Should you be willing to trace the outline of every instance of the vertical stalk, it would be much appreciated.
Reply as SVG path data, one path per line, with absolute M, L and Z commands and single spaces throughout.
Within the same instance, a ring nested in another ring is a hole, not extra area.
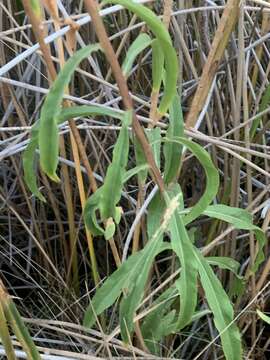
M 117 58 L 113 48 L 110 42 L 103 23 L 101 18 L 99 14 L 98 3 L 94 0 L 84 0 L 85 5 L 91 17 L 97 36 L 106 56 L 107 60 L 110 65 L 116 81 L 118 85 L 119 91 L 122 98 L 123 103 L 126 110 L 133 110 L 133 103 L 128 88 L 126 80 L 123 74 Z M 152 176 L 154 180 L 157 184 L 162 192 L 164 191 L 164 185 L 162 177 L 160 172 L 155 162 L 151 147 L 148 142 L 143 129 L 140 124 L 136 115 L 134 111 L 133 112 L 133 118 L 132 125 L 134 132 L 142 146 L 145 156 L 150 167 Z

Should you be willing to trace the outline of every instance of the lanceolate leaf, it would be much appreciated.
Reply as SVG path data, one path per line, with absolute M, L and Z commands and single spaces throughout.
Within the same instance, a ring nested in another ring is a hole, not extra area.
M 4 346 L 7 357 L 8 360 L 16 360 L 16 358 L 14 350 L 12 343 L 11 337 L 9 332 L 8 325 L 5 315 L 4 310 L 4 306 L 3 308 L 0 300 L 0 339 L 2 342 L 3 346 Z
M 243 278 L 238 275 L 238 272 L 240 265 L 238 262 L 231 258 L 227 257 L 207 257 L 206 259 L 209 264 L 212 265 L 220 267 L 218 268 L 229 270 L 234 273 L 237 277 L 241 278 Z
M 161 85 L 164 67 L 164 55 L 160 43 L 156 38 L 152 43 L 152 70 L 153 86 L 152 91 L 158 93 Z
M 53 180 L 57 181 L 59 180 L 56 174 L 56 171 L 58 163 L 59 139 L 57 124 L 58 126 L 58 117 L 61 112 L 61 105 L 64 92 L 77 66 L 84 58 L 88 57 L 91 53 L 100 49 L 100 45 L 94 44 L 96 45 L 90 45 L 83 48 L 76 52 L 66 63 L 53 84 L 46 98 L 43 106 L 41 112 L 39 133 L 38 137 L 40 153 L 40 161 L 43 171 Z
M 120 319 L 121 335 L 124 342 L 128 343 L 131 334 L 133 330 L 133 318 L 136 309 L 143 297 L 145 287 L 153 261 L 162 240 L 163 235 L 163 231 L 161 231 L 155 235 L 145 247 L 141 254 L 140 263 L 140 270 L 137 275 L 133 280 L 134 281 L 130 289 L 124 293 L 124 297 L 120 305 Z
M 205 292 L 208 304 L 213 313 L 215 325 L 220 334 L 222 344 L 224 353 L 227 360 L 238 360 L 242 358 L 241 340 L 239 331 L 236 325 L 233 321 L 234 317 L 233 309 L 229 299 L 220 282 L 216 276 L 205 258 L 201 254 L 199 251 L 194 248 L 194 255 L 196 256 L 198 264 L 198 269 L 200 276 L 200 280 Z
M 265 314 L 259 310 L 257 310 L 257 313 L 260 318 L 265 322 L 270 325 L 270 317 Z
M 175 285 L 177 287 L 180 297 L 180 310 L 176 324 L 174 325 L 175 329 L 179 330 L 183 328 L 188 324 L 189 324 L 194 313 L 197 302 L 197 276 L 198 272 L 197 263 L 193 253 L 193 246 L 189 238 L 181 216 L 180 217 L 179 212 L 175 212 L 170 221 L 169 228 L 172 248 L 179 259 L 181 266 L 181 271 L 179 279 L 176 280 Z M 168 192 L 166 202 L 168 203 L 170 196 Z
M 148 238 L 151 238 L 154 234 L 156 230 L 160 225 L 161 224 L 162 216 L 164 213 L 166 206 L 165 202 L 159 191 L 158 191 L 152 200 L 148 208 L 147 223 L 147 230 Z
M 143 164 L 145 165 L 141 165 L 134 167 L 134 168 L 127 171 L 123 178 L 123 181 L 124 183 L 128 181 L 130 178 L 139 173 L 149 169 L 149 165 L 147 164 Z
M 85 327 L 91 328 L 96 321 L 95 314 L 98 315 L 111 306 L 117 299 L 121 294 L 123 288 L 128 287 L 128 283 L 132 274 L 132 270 L 136 265 L 140 257 L 141 253 L 139 252 L 129 257 L 129 258 L 106 280 L 102 286 L 97 289 L 96 293 L 88 307 L 84 315 L 84 319 L 83 323 Z
M 268 107 L 270 100 L 270 85 L 267 85 L 267 86 L 261 100 L 258 111 L 259 113 L 264 111 Z M 260 123 L 261 122 L 263 117 L 260 117 L 253 121 L 250 131 L 250 135 L 251 139 L 253 138 Z
M 131 256 L 106 280 L 102 286 L 98 288 L 91 302 L 85 312 L 83 324 L 87 327 L 91 328 L 94 324 L 96 320 L 95 314 L 99 315 L 105 310 L 111 306 L 117 299 L 121 295 L 122 291 L 126 291 L 131 290 L 133 286 L 134 280 L 138 275 L 141 270 L 142 263 L 144 260 L 144 249 Z M 155 252 L 154 257 L 158 255 L 161 252 L 166 250 L 170 248 L 170 245 L 167 243 L 160 243 Z
M 40 354 L 39 353 L 27 329 L 24 324 L 18 311 L 15 305 L 12 300 L 6 305 L 5 309 L 5 313 L 12 328 L 17 338 L 20 342 L 29 359 L 37 360 L 41 360 Z
M 155 160 L 156 165 L 157 163 L 158 168 L 160 168 L 160 156 L 161 138 L 161 131 L 159 127 L 157 127 L 147 132 L 147 136 L 150 144 L 152 148 L 153 153 Z
M 181 158 L 182 149 L 182 145 L 180 144 L 168 141 L 169 142 L 165 142 L 163 150 L 164 150 L 165 163 L 164 174 L 164 181 L 167 185 L 175 180 L 179 170 Z M 184 126 L 183 123 L 183 117 L 180 99 L 177 94 L 174 98 L 169 110 L 169 126 L 166 133 L 166 138 L 169 140 L 173 138 L 179 137 L 183 137 Z
M 38 120 L 33 126 L 32 128 L 30 141 L 25 150 L 23 156 L 23 161 L 24 175 L 26 183 L 31 192 L 36 196 L 42 201 L 46 201 L 45 199 L 39 190 L 37 184 L 36 174 L 34 168 L 35 153 L 38 146 L 38 137 L 40 125 L 40 120 Z M 101 106 L 84 105 L 82 106 L 74 106 L 62 109 L 61 112 L 57 118 L 57 126 L 70 119 L 83 116 L 97 116 L 99 115 L 112 117 L 118 119 L 123 119 L 123 114 L 105 107 Z
M 163 234 L 170 223 L 178 207 L 180 194 L 175 195 L 168 199 L 167 206 L 161 225 L 157 229 L 154 234 L 141 253 L 140 262 L 138 262 L 139 267 L 139 271 L 133 281 L 132 288 L 125 292 L 123 299 L 120 306 L 120 320 L 121 334 L 124 342 L 128 342 L 133 330 L 133 319 L 135 311 L 143 296 L 145 287 L 154 258 L 160 251 L 160 247 L 162 244 Z M 170 248 L 169 243 L 165 248 Z
M 137 56 L 144 50 L 151 45 L 152 41 L 152 40 L 149 35 L 145 34 L 147 33 L 143 33 L 138 35 L 138 36 L 128 49 L 125 59 L 122 65 L 122 70 L 125 76 L 128 76 L 132 68 L 134 62 Z
M 174 285 L 162 293 L 155 301 L 152 305 L 153 310 L 144 318 L 143 323 L 141 327 L 142 334 L 145 342 L 151 353 L 158 353 L 159 349 L 159 343 L 162 338 L 170 333 L 171 333 L 171 325 L 175 320 L 175 310 L 168 312 L 171 306 L 178 296 L 178 292 Z
M 130 0 L 106 0 L 102 3 L 107 4 L 109 3 L 121 5 L 134 13 L 146 23 L 156 37 L 159 42 L 162 49 L 165 61 L 166 79 L 166 84 L 164 84 L 164 94 L 162 98 L 160 103 L 159 110 L 160 115 L 164 115 L 173 99 L 175 93 L 177 81 L 178 73 L 178 62 L 176 52 L 172 45 L 170 37 L 168 32 L 166 28 L 160 19 L 148 8 L 138 3 L 134 2 Z
M 87 201 L 84 210 L 84 218 L 86 226 L 87 226 L 93 235 L 102 235 L 105 231 L 97 224 L 96 213 L 99 209 L 101 222 L 111 218 L 115 219 L 117 217 L 116 210 L 116 206 L 120 199 L 128 159 L 129 145 L 129 137 L 128 128 L 131 123 L 132 117 L 132 112 L 128 110 L 123 118 L 123 124 L 113 151 L 113 157 L 112 162 L 109 166 L 104 180 L 104 184 L 100 187 L 96 193 L 91 196 Z
M 266 238 L 264 232 L 258 227 L 252 223 L 252 216 L 247 210 L 227 206 L 220 204 L 218 205 L 214 205 L 208 206 L 204 213 L 206 215 L 210 217 L 219 219 L 227 222 L 233 225 L 236 229 L 240 229 L 253 231 L 258 241 L 259 246 L 258 247 L 258 252 L 252 270 L 254 272 L 256 272 L 259 266 L 264 260 L 264 255 L 263 248 L 266 242 Z

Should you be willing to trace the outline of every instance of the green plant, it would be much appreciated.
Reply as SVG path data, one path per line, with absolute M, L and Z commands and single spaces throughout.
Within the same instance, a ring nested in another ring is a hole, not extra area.
M 148 8 L 127 0 L 108 1 L 122 5 L 144 20 L 154 36 L 154 40 L 145 34 L 139 36 L 131 46 L 122 65 L 123 73 L 127 76 L 137 55 L 151 44 L 153 51 L 153 91 L 158 93 L 162 83 L 165 89 L 158 108 L 158 116 L 163 116 L 169 109 L 169 125 L 164 137 L 158 128 L 150 129 L 148 135 L 156 162 L 164 173 L 165 191 L 159 192 L 153 200 L 154 205 L 149 207 L 147 221 L 149 240 L 143 249 L 128 258 L 104 283 L 97 291 L 85 313 L 84 323 L 85 327 L 92 327 L 99 315 L 121 297 L 119 311 L 121 334 L 124 342 L 130 342 L 134 329 L 134 317 L 140 306 L 150 272 L 156 256 L 166 250 L 174 253 L 179 261 L 180 274 L 173 285 L 163 292 L 156 301 L 159 319 L 163 326 L 156 326 L 156 322 L 152 321 L 154 310 L 142 320 L 142 333 L 149 349 L 155 352 L 156 348 L 153 344 L 168 335 L 179 331 L 190 324 L 194 319 L 212 312 L 215 324 L 220 336 L 225 357 L 230 360 L 241 358 L 242 350 L 240 333 L 234 321 L 233 306 L 220 281 L 211 266 L 215 266 L 231 270 L 237 274 L 238 264 L 233 259 L 204 257 L 194 242 L 187 228 L 190 223 L 202 215 L 218 219 L 232 224 L 235 228 L 254 231 L 259 244 L 257 256 L 252 271 L 256 271 L 263 260 L 263 248 L 265 237 L 261 229 L 253 225 L 251 216 L 244 210 L 221 205 L 211 205 L 218 192 L 219 186 L 219 174 L 208 153 L 199 145 L 184 137 L 181 104 L 176 90 L 177 74 L 177 57 L 168 32 L 160 20 Z M 61 104 L 65 88 L 68 84 L 78 64 L 93 51 L 98 51 L 102 48 L 97 44 L 82 49 L 69 59 L 55 81 L 43 105 L 40 120 L 33 128 L 31 140 L 24 154 L 25 179 L 30 190 L 43 201 L 43 197 L 39 192 L 33 167 L 33 159 L 37 148 L 39 149 L 41 169 L 54 181 L 60 181 L 56 173 L 58 162 L 58 125 L 71 117 L 93 115 L 109 116 L 121 120 L 122 127 L 114 147 L 112 162 L 108 169 L 102 186 L 87 201 L 84 211 L 85 224 L 93 235 L 103 235 L 107 241 L 114 235 L 115 230 L 121 219 L 121 209 L 118 205 L 120 201 L 123 185 L 130 177 L 137 174 L 140 182 L 144 183 L 149 169 L 142 149 L 134 140 L 137 163 L 135 168 L 128 170 L 128 158 L 130 147 L 129 127 L 132 120 L 132 110 L 127 110 L 123 114 L 103 107 L 85 106 L 62 109 Z M 185 208 L 182 191 L 177 182 L 177 177 L 181 167 L 180 161 L 183 148 L 188 149 L 198 160 L 204 169 L 207 180 L 205 191 L 200 200 L 191 208 Z M 198 280 L 204 290 L 206 299 L 210 309 L 202 312 L 196 311 L 198 300 Z M 97 219 L 97 210 L 104 227 L 100 226 Z M 161 148 L 164 155 L 164 164 L 161 160 Z
M 7 293 L 1 280 L 0 281 L 0 338 L 5 348 L 7 358 L 10 360 L 17 359 L 14 350 L 11 338 L 11 334 L 9 328 L 12 329 L 18 340 L 22 346 L 27 355 L 29 359 L 37 360 L 41 359 L 40 355 L 18 311 L 14 303 L 8 293 Z

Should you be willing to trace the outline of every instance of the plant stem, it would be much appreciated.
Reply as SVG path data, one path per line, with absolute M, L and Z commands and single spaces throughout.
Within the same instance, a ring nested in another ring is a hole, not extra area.
M 107 59 L 110 65 L 116 81 L 118 85 L 119 91 L 123 101 L 124 107 L 128 110 L 133 110 L 133 102 L 129 92 L 126 80 L 123 74 L 116 55 L 107 34 L 102 20 L 99 14 L 98 5 L 95 0 L 85 0 L 84 2 L 87 9 L 90 15 L 98 38 L 101 46 L 103 49 Z M 132 125 L 134 132 L 138 139 L 141 145 L 148 163 L 150 167 L 153 179 L 159 187 L 161 192 L 165 191 L 164 190 L 164 183 L 160 172 L 155 162 L 152 151 L 144 132 L 143 128 L 142 128 L 134 111 L 133 112 L 133 118 Z

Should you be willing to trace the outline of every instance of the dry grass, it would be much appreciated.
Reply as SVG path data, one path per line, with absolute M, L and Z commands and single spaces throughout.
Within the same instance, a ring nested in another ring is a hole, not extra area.
M 0 240 L 0 264 L 1 278 L 15 301 L 40 351 L 46 359 L 54 359 L 53 355 L 68 359 L 125 358 L 151 358 L 143 349 L 139 341 L 127 347 L 120 340 L 116 307 L 108 315 L 106 327 L 101 317 L 98 330 L 86 330 L 80 326 L 84 311 L 99 279 L 93 280 L 89 250 L 92 240 L 99 274 L 102 280 L 116 269 L 117 256 L 122 257 L 126 239 L 131 238 L 130 229 L 136 229 L 136 246 L 142 246 L 145 233 L 145 220 L 141 215 L 139 229 L 133 223 L 141 205 L 144 210 L 151 194 L 152 181 L 148 178 L 146 196 L 141 196 L 136 180 L 127 184 L 121 204 L 124 211 L 124 218 L 111 246 L 102 239 L 93 239 L 85 232 L 82 217 L 84 199 L 95 185 L 100 186 L 111 158 L 112 148 L 119 130 L 118 125 L 103 118 L 81 118 L 61 127 L 63 139 L 60 156 L 62 183 L 54 185 L 40 173 L 39 184 L 48 203 L 43 204 L 29 194 L 23 179 L 21 155 L 28 140 L 30 127 L 38 118 L 43 100 L 51 81 L 48 62 L 38 47 L 29 20 L 25 16 L 20 1 L 2 0 L 0 4 L 0 179 Z M 219 170 L 221 178 L 219 201 L 225 204 L 250 209 L 255 221 L 269 235 L 270 146 L 267 122 L 270 109 L 267 104 L 256 136 L 250 136 L 250 126 L 258 117 L 260 101 L 268 84 L 270 52 L 270 1 L 227 1 L 235 7 L 224 9 L 224 1 L 173 1 L 172 13 L 166 9 L 166 19 L 178 53 L 180 73 L 178 86 L 182 93 L 182 104 L 188 124 L 185 134 L 206 147 Z M 266 261 L 246 285 L 242 296 L 237 299 L 236 313 L 245 346 L 245 359 L 269 359 L 269 329 L 256 317 L 256 308 L 270 312 L 269 291 L 269 245 L 265 249 Z M 77 48 L 94 41 L 95 35 L 82 1 L 58 0 L 59 23 L 47 9 L 42 20 L 45 29 L 43 35 L 59 33 L 66 18 L 71 30 L 62 32 L 61 40 L 50 42 L 50 61 L 57 71 L 72 52 L 76 40 Z M 81 64 L 65 98 L 77 104 L 103 104 L 116 109 L 122 109 L 121 98 L 109 65 L 102 56 L 93 56 Z M 241 274 L 245 275 L 256 251 L 253 236 L 233 229 L 218 222 L 203 219 L 195 223 L 203 252 L 215 256 L 230 256 L 241 262 Z M 160 348 L 160 358 L 196 359 L 199 353 L 201 359 L 218 359 L 220 355 L 218 342 L 212 343 L 217 334 L 210 316 L 196 322 L 179 334 L 167 338 Z M 128 82 L 131 97 L 141 127 L 152 122 L 149 118 L 151 89 L 151 52 L 146 52 L 139 59 Z M 104 22 L 120 64 L 134 37 L 144 29 L 144 25 L 126 11 L 121 11 L 113 7 Z M 204 190 L 204 176 L 201 168 L 192 157 L 186 155 L 179 179 L 188 205 L 194 204 Z M 136 318 L 141 319 L 149 310 L 155 294 L 176 276 L 174 258 L 159 258 L 153 271 L 153 288 L 149 289 Z M 164 14 L 160 1 L 147 1 L 157 14 Z M 220 276 L 229 292 L 233 280 L 223 271 Z M 24 356 L 14 337 L 18 359 Z M 157 122 L 163 130 L 166 125 L 166 118 Z M 234 15 L 239 2 L 238 16 L 232 20 L 230 9 Z M 227 34 L 217 32 L 223 28 Z M 0 357 L 4 355 L 0 344 Z

